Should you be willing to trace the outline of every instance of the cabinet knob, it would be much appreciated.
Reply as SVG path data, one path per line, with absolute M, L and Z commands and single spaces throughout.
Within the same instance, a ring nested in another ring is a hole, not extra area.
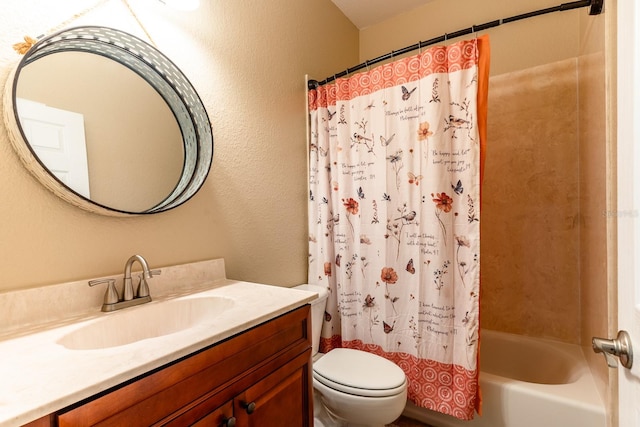
M 235 427 L 236 425 L 236 418 L 232 416 L 224 421 L 222 425 L 224 427 Z
M 243 401 L 242 405 L 245 410 L 246 410 L 247 414 L 251 414 L 255 411 L 256 407 L 256 406 L 255 402 L 245 403 Z

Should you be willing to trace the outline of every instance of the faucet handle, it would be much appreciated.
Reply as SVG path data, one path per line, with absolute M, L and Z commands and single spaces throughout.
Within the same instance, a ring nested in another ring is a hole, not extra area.
M 149 292 L 149 288 L 145 276 L 144 278 L 144 274 L 141 274 L 137 277 L 139 277 L 139 282 L 137 288 L 136 295 L 138 298 L 149 297 L 150 293 Z
M 89 286 L 93 287 L 99 284 L 107 283 L 107 289 L 104 296 L 104 304 L 114 304 L 119 302 L 119 297 L 115 287 L 115 279 L 110 278 L 108 279 L 102 279 L 92 280 L 88 282 Z
M 149 288 L 144 273 L 139 276 L 139 281 L 137 291 L 137 298 L 144 297 L 149 297 L 150 293 L 149 292 Z M 161 274 L 160 268 L 155 270 L 149 270 L 149 277 L 152 278 L 157 275 Z

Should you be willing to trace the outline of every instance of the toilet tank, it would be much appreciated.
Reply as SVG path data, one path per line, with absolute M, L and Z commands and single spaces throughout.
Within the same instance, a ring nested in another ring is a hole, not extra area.
M 318 354 L 320 338 L 324 317 L 326 302 L 328 295 L 328 291 L 325 287 L 314 285 L 303 284 L 294 287 L 293 289 L 297 289 L 312 292 L 318 293 L 319 297 L 311 302 L 311 304 L 312 343 L 313 355 Z

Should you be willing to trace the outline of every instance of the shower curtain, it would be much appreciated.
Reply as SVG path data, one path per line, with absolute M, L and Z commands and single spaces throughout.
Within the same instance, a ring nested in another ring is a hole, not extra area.
M 310 119 L 309 182 L 309 283 L 328 287 L 329 294 L 321 341 L 323 353 L 337 347 L 354 348 L 378 354 L 398 364 L 408 376 L 408 398 L 419 406 L 468 420 L 480 409 L 478 374 L 480 257 L 480 182 L 484 153 L 489 54 L 488 38 L 483 37 L 430 49 L 308 91 Z

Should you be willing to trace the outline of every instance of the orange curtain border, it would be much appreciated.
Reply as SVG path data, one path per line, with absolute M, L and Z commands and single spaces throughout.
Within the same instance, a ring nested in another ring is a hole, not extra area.
M 484 174 L 486 156 L 487 134 L 488 98 L 488 92 L 490 68 L 490 44 L 488 34 L 477 38 L 478 58 L 478 82 L 477 103 L 478 125 L 480 144 L 480 207 L 482 207 L 482 186 Z M 478 326 L 478 338 L 476 380 L 478 385 L 475 409 L 478 415 L 482 416 L 482 392 L 479 381 L 480 367 L 480 351 L 482 343 L 481 336 L 481 328 Z M 481 313 L 479 309 L 478 316 L 479 325 L 481 320 Z

